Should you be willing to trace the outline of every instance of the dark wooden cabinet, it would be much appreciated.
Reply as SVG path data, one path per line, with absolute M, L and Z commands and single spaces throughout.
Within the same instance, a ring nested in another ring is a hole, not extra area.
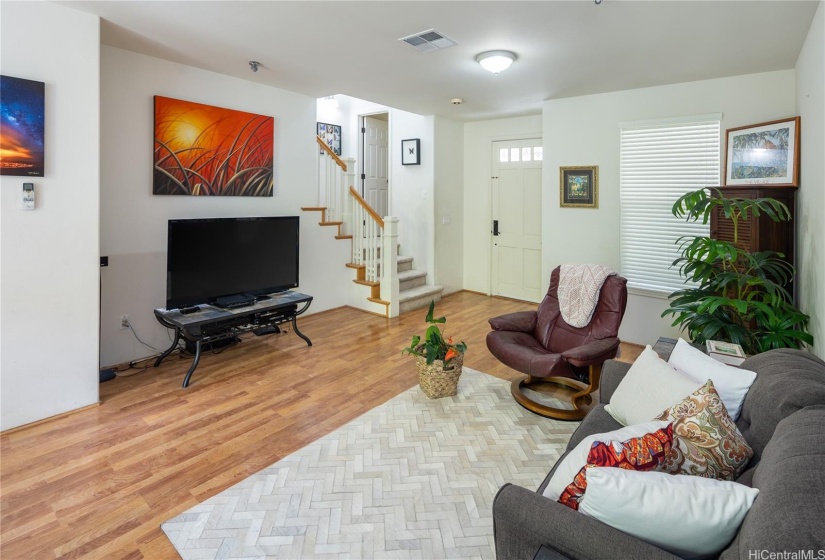
M 739 220 L 737 246 L 751 252 L 771 250 L 782 253 L 789 264 L 794 265 L 795 251 L 795 201 L 796 187 L 775 187 L 764 185 L 749 185 L 745 186 L 726 186 L 718 187 L 727 198 L 773 198 L 787 205 L 791 215 L 791 220 L 775 222 L 769 216 L 762 214 L 756 218 L 750 217 L 746 220 Z M 733 222 L 725 217 L 720 207 L 711 215 L 710 226 L 710 238 L 732 242 L 734 238 Z M 788 286 L 788 290 L 793 294 L 793 286 Z

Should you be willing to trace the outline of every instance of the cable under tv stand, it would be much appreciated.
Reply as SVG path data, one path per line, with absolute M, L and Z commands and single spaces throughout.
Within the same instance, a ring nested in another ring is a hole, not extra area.
M 189 308 L 168 310 L 164 308 L 155 309 L 154 313 L 159 322 L 166 327 L 176 332 L 171 346 L 155 360 L 155 368 L 176 349 L 180 341 L 185 340 L 195 343 L 195 353 L 193 361 L 184 379 L 182 387 L 187 388 L 192 375 L 200 360 L 202 348 L 205 344 L 227 339 L 248 332 L 267 334 L 280 331 L 278 324 L 291 323 L 293 331 L 311 347 L 312 341 L 298 329 L 296 318 L 307 310 L 314 297 L 296 292 L 286 291 L 271 294 L 265 299 L 259 295 L 255 302 L 247 306 L 229 309 L 207 304 L 193 306 L 198 312 L 191 312 Z

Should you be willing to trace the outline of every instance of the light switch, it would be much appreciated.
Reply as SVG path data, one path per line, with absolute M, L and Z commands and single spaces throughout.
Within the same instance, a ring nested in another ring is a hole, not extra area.
M 443 215 L 442 219 L 442 223 L 443 225 L 447 225 L 450 224 L 451 219 L 450 215 Z
M 34 183 L 23 183 L 22 198 L 22 210 L 35 210 L 35 198 Z

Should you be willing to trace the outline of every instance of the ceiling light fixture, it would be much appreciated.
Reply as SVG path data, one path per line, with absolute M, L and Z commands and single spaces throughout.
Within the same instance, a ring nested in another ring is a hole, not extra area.
M 336 97 L 334 96 L 326 96 L 323 98 L 323 102 L 327 107 L 328 108 L 332 109 L 336 109 L 339 107 L 339 103 Z
M 251 69 L 254 73 L 258 71 L 258 67 L 262 65 L 260 62 L 256 61 L 249 61 L 249 65 Z
M 496 75 L 505 70 L 517 59 L 517 55 L 510 51 L 496 50 L 483 52 L 476 56 L 476 60 L 484 69 Z

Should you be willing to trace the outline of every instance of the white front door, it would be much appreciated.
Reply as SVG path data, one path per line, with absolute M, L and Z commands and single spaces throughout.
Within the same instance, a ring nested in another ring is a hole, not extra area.
M 492 213 L 493 225 L 492 248 L 492 294 L 532 302 L 540 301 L 546 288 L 541 285 L 541 244 L 542 164 L 543 154 L 541 138 L 493 142 L 492 159 Z
M 368 204 L 377 212 L 379 216 L 384 217 L 388 215 L 388 121 L 376 117 L 368 116 L 363 118 L 363 166 L 362 170 L 363 184 L 363 195 Z

